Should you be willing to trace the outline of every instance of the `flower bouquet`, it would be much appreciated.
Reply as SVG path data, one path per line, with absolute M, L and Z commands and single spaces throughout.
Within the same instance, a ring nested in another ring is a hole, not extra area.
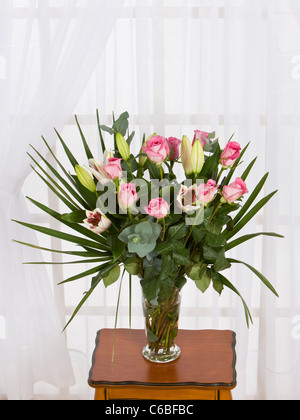
M 144 135 L 137 156 L 133 155 L 130 150 L 135 133 L 129 131 L 129 116 L 126 111 L 117 119 L 113 118 L 113 127 L 101 126 L 97 110 L 97 119 L 103 158 L 99 161 L 92 153 L 77 119 L 76 120 L 86 155 L 86 163 L 78 162 L 58 132 L 58 137 L 71 164 L 71 172 L 67 170 L 55 156 L 44 138 L 44 142 L 57 164 L 56 169 L 35 149 L 37 155 L 48 171 L 30 154 L 34 164 L 33 169 L 69 210 L 62 214 L 29 197 L 29 201 L 76 233 L 72 234 L 18 221 L 21 225 L 74 244 L 82 249 L 74 251 L 60 251 L 23 243 L 28 246 L 51 252 L 58 252 L 76 257 L 74 264 L 79 262 L 91 264 L 92 268 L 65 280 L 61 283 L 73 282 L 91 275 L 91 287 L 84 295 L 67 325 L 71 322 L 83 305 L 102 281 L 106 288 L 120 280 L 120 291 L 125 272 L 129 273 L 129 287 L 131 296 L 133 276 L 137 276 L 141 283 L 148 344 L 142 352 L 147 359 L 156 362 L 166 362 L 176 359 L 181 352 L 174 342 L 177 335 L 180 304 L 180 292 L 189 279 L 204 294 L 211 285 L 220 296 L 224 288 L 228 288 L 241 298 L 248 327 L 252 320 L 249 308 L 237 289 L 223 273 L 234 264 L 244 264 L 277 296 L 277 292 L 265 276 L 247 263 L 228 257 L 227 252 L 247 241 L 260 235 L 283 237 L 277 234 L 265 232 L 250 234 L 233 239 L 244 227 L 268 202 L 274 195 L 276 191 L 254 204 L 269 175 L 265 174 L 251 193 L 247 190 L 246 180 L 255 163 L 256 158 L 245 167 L 239 177 L 234 176 L 249 145 L 243 149 L 232 137 L 222 149 L 214 133 L 195 131 L 192 143 L 185 135 L 182 140 L 172 137 L 167 139 L 155 133 L 148 138 Z M 111 136 L 112 151 L 104 142 L 104 132 Z M 181 180 L 176 174 L 176 165 L 184 169 L 185 176 Z

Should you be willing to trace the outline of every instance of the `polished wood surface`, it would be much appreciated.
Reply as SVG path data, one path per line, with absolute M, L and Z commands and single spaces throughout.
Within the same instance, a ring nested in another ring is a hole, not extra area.
M 95 399 L 196 399 L 212 400 L 221 399 L 231 399 L 231 391 L 236 385 L 236 376 L 235 365 L 236 361 L 235 346 L 235 334 L 231 331 L 222 331 L 208 330 L 198 331 L 180 330 L 176 342 L 182 350 L 181 356 L 176 361 L 166 364 L 160 364 L 152 363 L 144 359 L 141 352 L 146 343 L 145 330 L 111 329 L 105 329 L 98 332 L 92 366 L 89 378 L 89 385 L 96 388 Z M 115 340 L 113 364 L 112 362 L 113 344 Z

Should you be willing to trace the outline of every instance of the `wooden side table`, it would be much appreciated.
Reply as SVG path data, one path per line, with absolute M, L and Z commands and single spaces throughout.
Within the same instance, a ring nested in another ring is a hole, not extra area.
M 166 364 L 158 364 L 147 361 L 142 355 L 142 350 L 146 343 L 145 330 L 116 329 L 114 363 L 112 357 L 114 334 L 114 329 L 103 329 L 97 333 L 96 346 L 93 357 L 93 362 L 88 381 L 89 385 L 95 389 L 95 400 L 116 400 L 129 399 L 152 400 L 232 400 L 231 390 L 236 387 L 236 354 L 235 350 L 236 334 L 231 331 L 222 331 L 208 330 L 198 331 L 180 330 L 176 342 L 182 350 L 181 356 L 176 361 Z

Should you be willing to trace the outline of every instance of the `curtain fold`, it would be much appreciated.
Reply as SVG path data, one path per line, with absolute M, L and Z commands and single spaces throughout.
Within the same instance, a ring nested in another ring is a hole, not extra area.
M 1 264 L 0 287 L 0 316 L 5 328 L 0 337 L 0 398 L 17 399 L 28 399 L 32 397 L 34 382 L 44 381 L 61 388 L 71 386 L 74 382 L 72 367 L 53 296 L 46 270 L 38 267 L 31 268 L 22 266 L 22 262 L 36 260 L 37 253 L 13 243 L 12 238 L 25 242 L 36 243 L 35 236 L 12 223 L 11 219 L 30 220 L 27 207 L 20 190 L 30 168 L 26 153 L 31 144 L 43 150 L 41 135 L 45 136 L 50 144 L 54 145 L 53 123 L 60 131 L 69 119 L 99 59 L 123 5 L 124 1 L 87 0 L 83 1 L 67 0 L 60 9 L 60 15 L 56 22 L 51 16 L 48 1 L 29 1 L 26 18 L 23 24 L 16 24 L 14 1 L 6 0 L 0 2 L 0 52 L 6 67 L 5 76 L 0 81 L 0 152 L 2 157 L 0 184 L 0 256 Z

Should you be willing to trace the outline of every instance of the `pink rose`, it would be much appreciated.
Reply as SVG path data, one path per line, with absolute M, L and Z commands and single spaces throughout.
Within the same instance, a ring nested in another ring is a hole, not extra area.
M 202 207 L 201 206 L 199 200 L 199 196 L 198 189 L 196 184 L 194 184 L 194 185 L 188 188 L 187 186 L 182 185 L 178 195 L 177 198 L 177 202 L 179 206 L 183 213 L 187 213 L 194 212 Z
M 222 193 L 225 200 L 229 203 L 233 203 L 245 194 L 249 192 L 247 188 L 246 183 L 240 178 L 236 178 L 235 182 L 231 184 L 228 186 L 224 186 L 223 189 Z
M 107 230 L 111 225 L 111 221 L 98 209 L 97 209 L 92 212 L 93 211 L 86 211 L 87 219 L 84 220 L 85 225 L 96 234 L 100 234 Z
M 163 137 L 159 136 L 154 136 L 146 142 L 146 145 L 142 147 L 143 150 L 147 155 L 150 160 L 155 163 L 160 163 L 164 162 L 170 153 L 170 151 L 167 139 Z
M 162 219 L 166 217 L 168 215 L 169 211 L 169 206 L 167 202 L 163 199 L 161 198 L 157 198 L 150 201 L 149 206 L 144 208 L 145 212 L 149 215 L 158 219 Z
M 171 137 L 167 139 L 167 140 L 170 151 L 170 155 L 169 159 L 172 161 L 176 160 L 179 158 L 180 152 L 180 146 L 182 142 L 178 139 L 173 137 Z
M 119 195 L 119 203 L 122 208 L 127 209 L 125 208 L 130 208 L 138 199 L 137 193 L 136 190 L 136 185 L 132 183 L 124 183 L 120 186 Z
M 228 167 L 232 166 L 239 157 L 240 155 L 241 150 L 241 146 L 236 142 L 228 142 L 220 158 L 220 162 L 224 167 Z
M 196 139 L 199 139 L 203 148 L 204 150 L 204 148 L 207 143 L 207 139 L 210 133 L 206 132 L 203 132 L 199 130 L 195 130 L 195 133 L 192 146 L 195 143 Z
M 122 169 L 121 165 L 122 159 L 115 158 L 112 158 L 108 159 L 108 164 L 105 166 L 103 168 L 105 172 L 108 176 L 110 179 L 114 180 L 122 177 Z
M 209 203 L 213 200 L 218 189 L 218 186 L 216 186 L 216 181 L 212 180 L 210 180 L 206 183 L 208 184 L 200 184 L 198 188 L 199 200 L 204 205 Z

